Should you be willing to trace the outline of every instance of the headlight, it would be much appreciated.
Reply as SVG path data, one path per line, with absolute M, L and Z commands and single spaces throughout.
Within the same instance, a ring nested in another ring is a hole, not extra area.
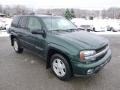
M 92 50 L 88 51 L 81 51 L 80 54 L 80 60 L 82 61 L 93 60 L 97 59 L 94 57 L 90 57 L 93 56 L 96 54 L 96 51 Z

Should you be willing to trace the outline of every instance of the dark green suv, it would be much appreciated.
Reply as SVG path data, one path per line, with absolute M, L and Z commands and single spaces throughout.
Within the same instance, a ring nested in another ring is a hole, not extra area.
M 110 61 L 111 57 L 111 51 L 109 47 L 108 40 L 102 37 L 89 33 L 78 30 L 77 27 L 68 20 L 63 17 L 59 16 L 42 15 L 38 16 L 34 15 L 33 16 L 29 15 L 23 16 L 25 15 L 21 16 L 16 16 L 14 17 L 10 28 L 9 29 L 11 44 L 14 48 L 14 50 L 18 53 L 22 53 L 24 48 L 28 49 L 36 53 L 46 60 L 46 66 L 47 68 L 51 68 L 53 72 L 59 79 L 64 80 L 69 80 L 72 76 L 77 75 L 91 75 L 98 72 L 102 67 Z

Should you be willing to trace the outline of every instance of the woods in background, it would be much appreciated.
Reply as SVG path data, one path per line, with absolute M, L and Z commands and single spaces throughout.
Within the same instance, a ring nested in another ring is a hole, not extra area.
M 74 9 L 67 9 L 63 8 L 49 9 L 33 9 L 26 7 L 22 5 L 8 6 L 9 5 L 5 6 L 0 5 L 0 13 L 2 13 L 6 15 L 8 17 L 12 17 L 14 15 L 27 15 L 32 13 L 41 14 L 52 14 L 57 15 L 64 16 L 68 19 L 74 18 L 74 17 L 78 18 L 93 17 L 109 18 L 120 19 L 120 8 L 111 8 L 104 10 L 90 10 Z

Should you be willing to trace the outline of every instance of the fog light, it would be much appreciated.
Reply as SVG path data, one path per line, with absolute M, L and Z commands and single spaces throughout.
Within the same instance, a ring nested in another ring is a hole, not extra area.
M 92 74 L 94 70 L 95 69 L 88 69 L 87 74 Z

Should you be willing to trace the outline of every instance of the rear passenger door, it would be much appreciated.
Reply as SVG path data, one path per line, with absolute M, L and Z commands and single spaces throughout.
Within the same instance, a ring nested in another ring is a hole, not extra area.
M 20 20 L 18 24 L 18 29 L 17 34 L 18 32 L 18 37 L 22 45 L 22 46 L 28 48 L 26 47 L 31 47 L 28 42 L 28 38 L 29 34 L 27 26 L 28 21 L 28 17 L 26 16 L 21 16 Z

